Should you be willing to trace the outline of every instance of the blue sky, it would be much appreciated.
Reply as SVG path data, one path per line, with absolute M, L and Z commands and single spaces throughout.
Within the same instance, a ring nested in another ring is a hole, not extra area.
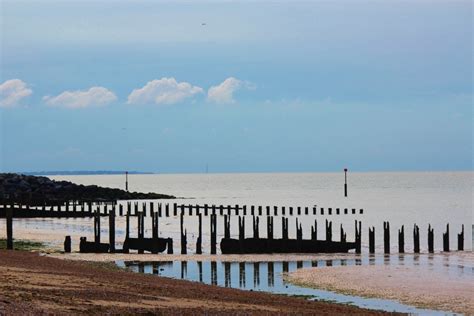
M 372 1 L 350 0 L 289 2 L 279 1 L 11 1 L 1 0 L 0 137 L 0 171 L 76 170 L 135 170 L 161 172 L 204 172 L 207 163 L 210 172 L 256 172 L 335 171 L 345 167 L 361 171 L 396 170 L 472 170 L 473 125 L 472 66 L 472 1 Z

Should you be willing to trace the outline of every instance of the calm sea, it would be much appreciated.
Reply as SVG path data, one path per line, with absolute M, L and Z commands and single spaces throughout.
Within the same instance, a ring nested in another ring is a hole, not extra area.
M 361 220 L 363 225 L 363 245 L 367 244 L 367 231 L 369 226 L 375 226 L 377 247 L 382 247 L 382 233 L 383 221 L 390 221 L 392 245 L 396 249 L 397 231 L 404 224 L 407 246 L 411 245 L 412 228 L 415 223 L 420 226 L 422 251 L 426 246 L 428 223 L 435 228 L 435 249 L 442 249 L 442 233 L 446 228 L 446 224 L 450 224 L 451 247 L 456 248 L 456 236 L 464 223 L 466 234 L 466 248 L 471 249 L 472 243 L 473 205 L 474 172 L 373 172 L 361 173 L 349 172 L 348 177 L 348 198 L 343 195 L 344 173 L 296 173 L 236 174 L 175 174 L 129 175 L 129 189 L 133 191 L 165 193 L 181 197 L 175 202 L 189 204 L 206 204 L 273 206 L 314 207 L 334 208 L 364 209 L 364 215 L 334 215 L 301 216 L 305 238 L 310 238 L 310 227 L 317 218 L 319 225 L 318 237 L 322 239 L 324 235 L 324 219 L 333 220 L 333 233 L 338 241 L 339 225 L 343 225 L 349 240 L 353 239 L 355 219 Z M 92 184 L 123 189 L 125 185 L 125 175 L 92 175 L 90 176 L 59 176 L 51 177 L 57 180 L 67 180 L 80 184 Z M 161 235 L 171 235 L 178 243 L 179 233 L 179 223 L 174 219 L 163 219 L 161 226 Z M 188 247 L 192 249 L 197 228 L 195 218 L 187 218 L 185 225 L 189 234 Z M 238 229 L 234 218 L 231 224 L 232 235 L 237 236 Z M 266 236 L 265 219 L 261 220 L 260 236 Z M 275 237 L 279 237 L 280 222 L 275 219 Z M 294 236 L 294 219 L 290 219 L 290 237 Z M 251 223 L 249 218 L 246 226 L 249 236 Z M 222 225 L 218 222 L 218 231 L 222 232 Z M 208 227 L 205 222 L 205 236 Z

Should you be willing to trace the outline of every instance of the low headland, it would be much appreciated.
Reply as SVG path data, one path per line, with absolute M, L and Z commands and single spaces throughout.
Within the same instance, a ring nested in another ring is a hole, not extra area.
M 38 205 L 60 203 L 67 201 L 111 201 L 120 200 L 163 199 L 171 199 L 175 198 L 174 196 L 150 192 L 151 193 L 130 192 L 115 188 L 108 188 L 95 185 L 80 185 L 67 181 L 58 181 L 52 180 L 46 177 L 27 175 L 12 173 L 0 173 L 0 200 L 6 202 L 10 201 L 28 203 L 31 205 Z

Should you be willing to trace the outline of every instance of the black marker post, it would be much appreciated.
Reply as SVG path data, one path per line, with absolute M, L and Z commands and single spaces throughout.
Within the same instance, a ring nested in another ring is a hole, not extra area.
M 346 168 L 344 168 L 345 177 L 344 190 L 344 196 L 347 197 L 347 173 L 348 169 Z

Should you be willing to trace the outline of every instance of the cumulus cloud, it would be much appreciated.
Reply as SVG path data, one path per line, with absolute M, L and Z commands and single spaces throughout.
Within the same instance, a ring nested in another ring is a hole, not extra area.
M 163 104 L 173 104 L 181 102 L 198 94 L 203 93 L 203 89 L 197 86 L 194 86 L 187 82 L 177 82 L 175 78 L 167 78 L 165 77 L 160 79 L 156 79 L 149 82 L 143 87 L 132 91 L 128 97 L 128 104 L 148 104 L 152 103 L 160 105 Z
M 92 87 L 88 90 L 65 91 L 60 94 L 56 96 L 47 96 L 43 97 L 43 99 L 47 105 L 60 107 L 71 108 L 82 108 L 94 106 L 104 106 L 108 104 L 117 100 L 117 98 L 115 94 L 109 90 L 103 87 Z
M 208 94 L 207 99 L 212 102 L 225 104 L 226 103 L 234 103 L 235 101 L 234 97 L 234 93 L 240 89 L 245 88 L 245 89 L 254 90 L 255 86 L 251 83 L 247 81 L 242 81 L 233 77 L 229 77 L 217 86 L 213 86 L 208 90 Z
M 0 107 L 13 107 L 18 105 L 23 98 L 27 97 L 32 94 L 32 90 L 28 88 L 26 83 L 19 79 L 12 79 L 6 81 L 0 85 Z

